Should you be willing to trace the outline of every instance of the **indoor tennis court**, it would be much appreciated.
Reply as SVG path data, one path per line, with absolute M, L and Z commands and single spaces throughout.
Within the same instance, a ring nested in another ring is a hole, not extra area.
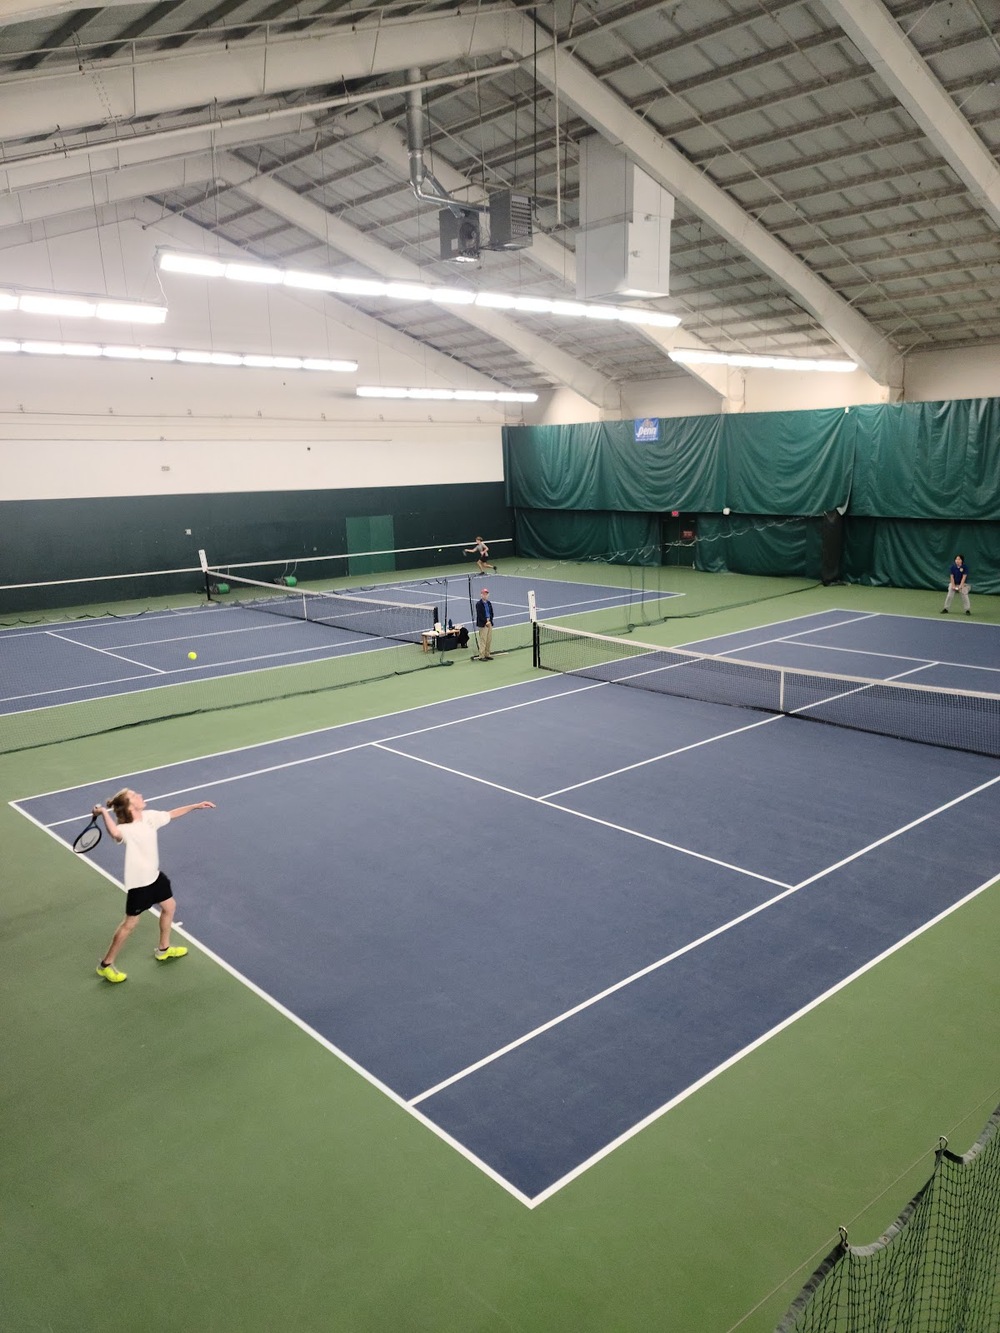
M 865 713 L 843 727 L 674 695 L 670 666 L 663 685 L 640 656 L 621 683 L 557 674 L 390 716 L 20 799 L 15 808 L 68 845 L 106 789 L 131 786 L 160 808 L 211 798 L 219 807 L 211 821 L 193 821 L 173 862 L 183 887 L 183 932 L 526 1204 L 534 1206 L 828 996 L 984 889 L 996 877 L 1000 750 L 995 704 L 981 731 L 983 755 L 865 732 Z M 878 666 L 882 681 L 932 671 L 936 690 L 950 697 L 1000 662 L 1000 629 L 947 623 L 898 617 L 834 610 L 700 643 L 699 652 L 784 662 L 825 675 Z M 121 854 L 107 838 L 92 856 L 96 870 L 118 883 Z M 449 842 L 469 836 L 477 849 L 450 875 Z M 951 866 L 950 827 L 961 817 L 962 866 Z M 282 817 L 270 822 L 267 811 L 276 785 L 281 791 Z M 917 714 L 938 703 L 932 691 L 910 701 Z M 335 854 L 309 835 L 327 827 Z M 392 837 L 384 836 L 385 807 L 392 810 Z M 447 810 L 440 836 L 426 836 Z

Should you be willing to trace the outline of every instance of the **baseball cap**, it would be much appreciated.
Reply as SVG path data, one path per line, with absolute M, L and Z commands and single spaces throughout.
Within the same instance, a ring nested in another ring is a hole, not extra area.
M 483 588 L 481 591 L 482 595 L 488 595 L 489 592 L 488 588 Z

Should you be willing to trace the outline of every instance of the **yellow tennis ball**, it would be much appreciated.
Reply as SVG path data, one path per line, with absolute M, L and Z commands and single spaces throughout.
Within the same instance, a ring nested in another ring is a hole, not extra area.
M 191 651 L 187 655 L 189 660 L 193 661 L 197 659 L 197 652 Z

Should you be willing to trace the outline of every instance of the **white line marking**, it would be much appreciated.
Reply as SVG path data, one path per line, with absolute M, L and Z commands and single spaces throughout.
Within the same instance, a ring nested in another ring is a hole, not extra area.
M 414 1108 L 401 1096 L 263 989 L 175 921 L 172 929 L 249 990 L 327 1050 L 475 1166 L 525 1206 L 530 1206 L 530 1199 L 443 1129 Z M 70 845 L 13 802 L 8 802 L 22 815 L 69 850 Z M 123 884 L 88 857 L 80 857 L 90 866 L 124 893 Z
M 531 1199 L 529 1207 L 537 1207 L 587 1170 L 690 1096 L 869 971 L 972 900 L 995 883 L 995 878 L 991 878 L 867 962 L 717 1066 L 656 1110 Z
M 883 836 L 864 847 L 802 881 L 796 885 L 796 889 L 805 887 L 884 844 L 891 841 L 921 824 L 1000 782 L 1000 774 L 965 792 L 958 795 L 947 802 Z
M 798 891 L 795 887 L 788 887 L 785 891 L 717 927 L 597 993 L 431 1087 L 410 1100 L 410 1105 L 417 1105 L 530 1041 L 637 981 L 725 933 Z
M 639 768 L 736 735 L 779 720 L 781 715 L 774 715 L 738 728 L 706 738 L 672 750 L 599 775 L 583 781 L 545 794 L 540 799 L 547 802 L 552 798 Z
M 543 696 L 481 713 L 477 713 L 374 740 L 365 740 L 336 749 L 281 762 L 277 764 L 225 776 L 178 789 L 158 793 L 146 799 L 151 802 L 196 792 L 295 767 L 336 757 L 368 748 L 389 748 L 386 742 L 403 740 L 416 736 L 530 706 L 569 694 L 581 693 L 601 686 L 603 683 L 591 684 L 576 689 Z M 285 740 L 260 742 L 255 746 L 238 748 L 221 754 L 241 753 L 243 748 L 259 748 L 264 745 L 271 746 L 285 743 Z M 178 761 L 162 767 L 173 767 L 179 764 L 200 764 L 218 756 L 213 755 L 199 759 Z M 66 789 L 56 789 L 52 792 L 21 799 L 34 800 L 47 796 L 80 790 L 81 787 Z M 99 782 L 82 784 L 83 789 L 121 780 L 123 774 Z M 81 815 L 53 822 L 49 827 L 54 828 L 66 823 L 76 822 Z M 340 728 L 331 728 L 304 735 L 323 734 L 325 730 L 336 731 Z M 514 795 L 523 796 L 520 792 L 502 788 Z M 160 772 L 160 767 L 145 772 Z M 414 757 L 403 753 L 404 758 L 410 759 Z M 348 723 L 342 726 L 359 725 Z M 538 799 L 529 797 L 523 799 Z
M 793 887 L 781 881 L 673 843 L 559 804 L 450 767 L 425 758 L 395 749 L 384 741 L 372 742 L 373 747 L 387 751 L 407 760 L 428 766 L 466 780 L 478 783 L 526 801 L 568 814 L 639 839 L 724 868 L 760 881 L 785 889 Z
M 129 658 L 110 650 L 96 647 L 71 638 L 64 634 L 59 634 L 49 631 L 47 637 L 82 647 L 89 651 L 93 651 L 128 663 L 158 674 L 164 674 L 161 670 L 146 663 Z

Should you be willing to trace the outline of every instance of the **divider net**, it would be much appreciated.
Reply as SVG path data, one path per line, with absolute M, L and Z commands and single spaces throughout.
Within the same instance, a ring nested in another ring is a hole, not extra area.
M 532 635 L 535 667 L 697 700 L 782 714 L 897 738 L 1000 758 L 1000 695 L 943 689 L 915 684 L 799 670 L 611 637 L 537 621 Z
M 206 572 L 209 599 L 223 604 L 328 626 L 372 637 L 419 643 L 423 633 L 433 628 L 440 618 L 435 605 L 381 599 L 358 593 L 322 591 L 270 584 L 209 568 Z M 228 586 L 228 593 L 221 593 L 222 586 Z

